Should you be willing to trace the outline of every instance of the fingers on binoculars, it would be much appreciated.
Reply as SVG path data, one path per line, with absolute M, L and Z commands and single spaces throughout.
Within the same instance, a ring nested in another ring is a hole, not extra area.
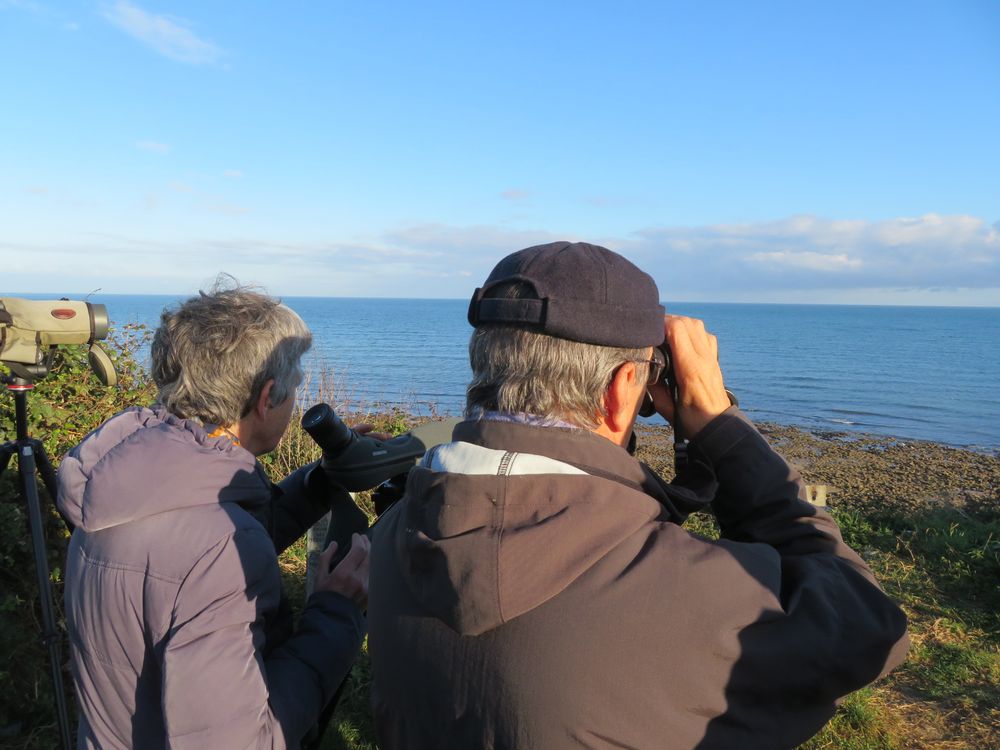
M 714 360 L 718 360 L 718 338 L 712 334 L 708 333 L 702 320 L 680 316 L 667 316 L 665 333 L 676 361 L 683 363 L 692 356 Z

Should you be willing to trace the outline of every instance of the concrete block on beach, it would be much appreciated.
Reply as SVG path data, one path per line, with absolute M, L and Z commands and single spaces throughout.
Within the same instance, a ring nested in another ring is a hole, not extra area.
M 821 484 L 805 484 L 807 501 L 818 507 L 827 507 L 827 495 L 836 492 L 836 488 L 829 485 Z

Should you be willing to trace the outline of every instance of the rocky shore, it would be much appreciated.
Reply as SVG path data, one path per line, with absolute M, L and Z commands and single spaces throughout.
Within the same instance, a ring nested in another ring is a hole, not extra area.
M 989 454 L 950 447 L 935 443 L 852 433 L 830 432 L 812 433 L 793 427 L 762 422 L 758 428 L 774 448 L 801 472 L 807 484 L 828 485 L 828 505 L 841 508 L 907 514 L 948 507 L 979 516 L 1000 514 L 1000 450 Z M 639 442 L 637 456 L 666 477 L 673 475 L 672 433 L 669 427 L 639 424 L 637 429 Z

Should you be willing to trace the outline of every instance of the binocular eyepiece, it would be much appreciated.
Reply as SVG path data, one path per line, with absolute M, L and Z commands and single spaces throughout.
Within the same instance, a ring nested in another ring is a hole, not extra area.
M 659 368 L 659 373 L 654 384 L 667 386 L 671 391 L 671 395 L 676 399 L 676 383 L 673 368 L 672 355 L 668 344 L 665 340 L 661 345 L 653 348 L 653 362 L 650 366 Z M 656 413 L 651 396 L 646 393 L 640 406 L 639 414 L 644 417 L 649 417 Z

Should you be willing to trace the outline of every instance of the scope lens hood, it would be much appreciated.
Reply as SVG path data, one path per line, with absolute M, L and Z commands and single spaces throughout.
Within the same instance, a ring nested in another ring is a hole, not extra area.
M 91 335 L 94 340 L 103 340 L 107 338 L 109 327 L 109 318 L 106 305 L 98 303 L 87 303 L 88 310 L 90 314 L 91 322 Z

